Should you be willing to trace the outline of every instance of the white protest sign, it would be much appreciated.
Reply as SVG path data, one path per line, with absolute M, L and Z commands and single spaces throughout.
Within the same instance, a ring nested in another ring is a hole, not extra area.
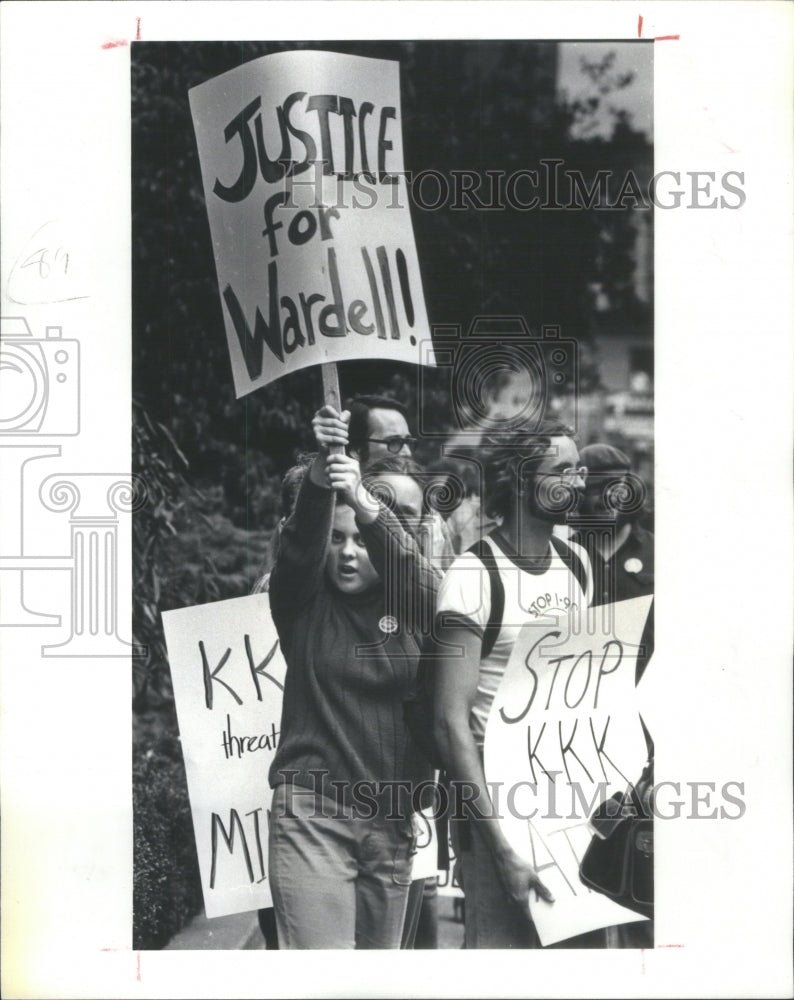
M 285 666 L 269 607 L 268 594 L 256 595 L 165 612 L 163 619 L 189 794 L 206 914 L 211 917 L 272 906 L 267 869 L 269 789 L 267 773 L 278 744 Z
M 435 877 L 438 873 L 438 840 L 433 810 L 429 808 L 415 813 L 413 817 L 414 830 L 417 836 L 416 853 L 413 858 L 412 873 L 412 881 Z
M 530 895 L 530 910 L 543 946 L 593 929 L 643 919 L 637 914 L 586 888 L 579 878 L 579 864 L 592 835 L 587 821 L 598 804 L 640 778 L 647 752 L 635 694 L 636 657 L 652 597 L 647 596 L 609 606 L 614 616 L 604 615 L 602 608 L 590 610 L 585 618 L 561 617 L 556 624 L 529 623 L 520 633 L 491 708 L 485 733 L 484 758 L 486 780 L 500 784 L 499 810 L 503 832 L 516 853 L 534 865 L 556 900 L 551 905 Z
M 464 898 L 464 893 L 459 880 L 455 868 L 458 859 L 455 852 L 452 836 L 450 834 L 448 841 L 449 865 L 447 869 L 439 870 L 437 874 L 438 894 L 442 896 L 447 896 L 460 899 Z
M 458 880 L 454 873 L 456 858 L 450 830 L 447 830 L 447 846 L 449 857 L 448 867 L 441 869 L 438 864 L 439 839 L 433 808 L 429 808 L 414 814 L 414 825 L 417 832 L 417 852 L 413 859 L 412 880 L 437 877 L 438 890 L 441 895 L 462 897 L 463 893 Z
M 455 857 L 452 843 L 450 822 L 439 823 L 449 806 L 449 797 L 442 783 L 437 785 L 434 794 L 434 801 L 413 814 L 413 827 L 417 837 L 416 852 L 413 859 L 412 880 L 436 878 L 439 886 L 444 886 L 446 894 L 462 896 L 457 879 L 453 889 L 450 883 L 450 870 L 439 868 L 439 824 L 444 831 L 450 860 L 449 869 L 454 863 Z M 435 782 L 439 783 L 439 774 L 436 770 L 434 777 Z
M 321 51 L 291 51 L 262 57 L 201 84 L 189 92 L 236 394 L 238 398 L 284 375 L 313 364 L 363 358 L 434 364 L 409 206 L 404 164 L 398 63 Z

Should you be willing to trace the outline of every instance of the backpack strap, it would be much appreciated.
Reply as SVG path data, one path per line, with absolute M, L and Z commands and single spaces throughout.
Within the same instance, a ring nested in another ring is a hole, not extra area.
M 504 612 L 505 594 L 504 587 L 491 545 L 481 538 L 467 550 L 477 556 L 488 571 L 490 580 L 491 606 L 489 618 L 484 631 L 481 656 L 484 658 L 490 655 L 501 628 Z
M 586 595 L 588 591 L 588 576 L 583 562 L 579 556 L 567 542 L 552 533 L 551 540 L 552 545 L 560 558 L 569 570 L 574 576 L 578 583 L 582 592 Z

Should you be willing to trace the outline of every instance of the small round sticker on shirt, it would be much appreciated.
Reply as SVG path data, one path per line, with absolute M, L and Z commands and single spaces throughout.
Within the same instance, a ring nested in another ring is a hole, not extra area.
M 379 621 L 378 626 L 381 631 L 386 634 L 392 634 L 398 631 L 399 624 L 396 618 L 391 615 L 384 615 Z
M 638 574 L 643 568 L 643 564 L 641 560 L 637 558 L 628 558 L 624 564 L 625 571 L 632 574 Z

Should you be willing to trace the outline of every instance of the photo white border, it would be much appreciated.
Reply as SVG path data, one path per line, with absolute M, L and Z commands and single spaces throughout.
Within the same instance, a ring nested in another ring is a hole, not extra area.
M 791 665 L 792 219 L 792 5 L 781 3 L 646 2 L 538 3 L 510 2 L 24 3 L 11 0 L 0 7 L 2 59 L 2 315 L 21 314 L 7 298 L 9 271 L 39 225 L 53 219 L 72 255 L 75 288 L 90 298 L 24 310 L 35 336 L 54 323 L 81 343 L 83 433 L 60 441 L 63 457 L 47 471 L 121 472 L 129 469 L 130 359 L 129 46 L 139 27 L 142 40 L 429 38 L 636 39 L 641 14 L 643 37 L 678 35 L 655 46 L 655 170 L 744 172 L 747 202 L 739 209 L 656 211 L 656 424 L 657 650 L 655 655 L 657 780 L 745 782 L 747 813 L 738 821 L 657 822 L 657 946 L 653 952 L 588 952 L 579 963 L 567 952 L 335 954 L 311 962 L 282 952 L 131 952 L 130 671 L 126 659 L 61 660 L 40 658 L 47 629 L 2 629 L 2 995 L 9 997 L 511 996 L 790 996 L 792 989 Z M 129 566 L 129 523 L 119 529 L 123 565 Z M 119 595 L 122 633 L 130 611 L 129 593 Z

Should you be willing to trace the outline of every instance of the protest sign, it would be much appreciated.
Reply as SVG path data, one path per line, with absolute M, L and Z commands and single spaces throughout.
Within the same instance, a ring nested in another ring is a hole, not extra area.
M 268 594 L 256 595 L 165 612 L 162 617 L 167 646 L 186 773 L 206 914 L 211 917 L 272 906 L 267 864 L 269 788 L 268 771 L 278 744 L 285 665 L 270 613 Z
M 438 893 L 442 896 L 448 896 L 453 898 L 462 899 L 464 895 L 455 867 L 458 860 L 451 837 L 448 839 L 449 867 L 446 869 L 438 871 Z
M 415 813 L 413 818 L 414 828 L 417 837 L 416 852 L 413 859 L 412 872 L 412 882 L 421 879 L 435 877 L 438 873 L 438 839 L 435 821 L 433 817 L 433 810 L 429 808 Z
M 238 398 L 284 375 L 310 365 L 364 357 L 415 363 L 434 363 L 410 213 L 403 157 L 398 63 L 321 51 L 292 51 L 264 56 L 201 84 L 189 92 L 236 394 Z
M 513 849 L 536 869 L 556 900 L 552 905 L 530 895 L 530 910 L 543 946 L 595 929 L 642 919 L 639 915 L 586 888 L 579 878 L 579 863 L 593 835 L 587 821 L 597 805 L 639 779 L 648 751 L 638 711 L 635 684 L 636 657 L 652 596 L 589 610 L 585 618 L 561 617 L 556 624 L 531 622 L 521 630 L 493 703 L 486 729 L 484 749 L 485 774 L 497 801 L 503 831 Z
M 417 851 L 413 861 L 412 880 L 437 877 L 439 894 L 462 898 L 463 893 L 458 880 L 454 873 L 456 857 L 449 829 L 447 827 L 447 849 L 449 857 L 448 867 L 439 868 L 438 860 L 439 844 L 437 827 L 433 808 L 428 808 L 414 814 L 414 827 L 417 834 Z

